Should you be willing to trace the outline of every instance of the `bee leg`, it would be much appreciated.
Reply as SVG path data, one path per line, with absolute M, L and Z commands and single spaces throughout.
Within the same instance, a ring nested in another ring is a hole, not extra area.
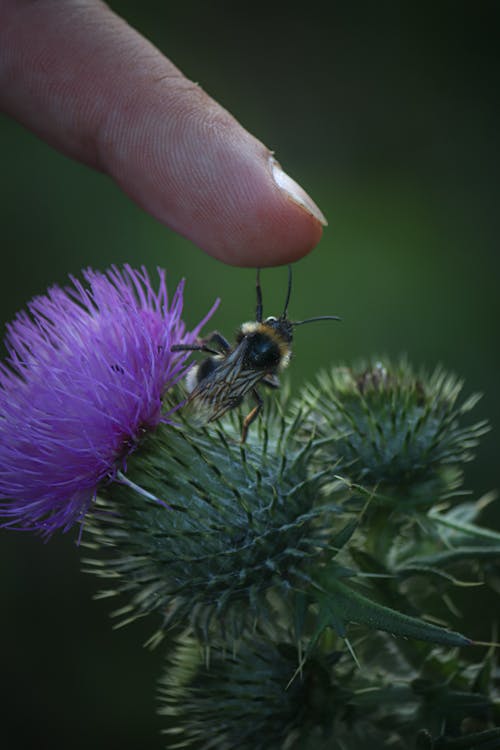
M 276 389 L 280 388 L 280 382 L 278 376 L 274 374 L 271 374 L 264 376 L 260 382 L 267 387 L 271 388 Z
M 225 337 L 218 331 L 213 331 L 207 338 L 202 341 L 208 343 L 214 343 L 226 354 L 230 352 L 232 347 Z
M 174 345 L 170 348 L 172 352 L 185 351 L 199 351 L 214 355 L 218 355 L 222 352 L 226 354 L 231 351 L 231 346 L 227 340 L 217 331 L 214 331 L 207 337 L 194 344 L 184 344 Z M 212 343 L 219 347 L 219 349 L 214 349 L 207 345 Z
M 245 444 L 249 427 L 256 418 L 261 410 L 263 405 L 263 401 L 255 387 L 252 391 L 252 395 L 257 403 L 256 405 L 246 417 L 243 423 L 241 439 L 241 444 Z
M 181 344 L 177 345 L 173 345 L 170 350 L 171 352 L 194 351 L 199 351 L 210 354 L 215 355 L 221 354 L 217 351 L 209 347 L 203 343 L 198 344 L 186 345 Z

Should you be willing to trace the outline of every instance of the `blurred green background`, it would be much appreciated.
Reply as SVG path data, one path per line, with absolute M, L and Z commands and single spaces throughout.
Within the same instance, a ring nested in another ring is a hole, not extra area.
M 498 485 L 496 437 L 500 423 L 498 323 L 500 310 L 499 280 L 499 4 L 495 2 L 386 3 L 354 2 L 275 4 L 171 3 L 146 1 L 110 3 L 276 153 L 285 170 L 305 186 L 331 222 L 318 249 L 296 267 L 290 312 L 295 319 L 328 312 L 342 314 L 343 324 L 320 324 L 298 330 L 290 374 L 294 388 L 313 376 L 319 367 L 376 353 L 407 354 L 415 365 L 444 365 L 466 378 L 467 390 L 485 392 L 475 416 L 489 418 L 495 429 L 484 439 L 478 460 L 467 471 L 467 485 L 477 496 Z M 54 538 L 48 546 L 22 533 L 0 533 L 2 662 L 1 747 L 153 749 L 163 747 L 154 710 L 155 681 L 161 670 L 161 655 L 140 648 L 153 627 L 144 622 L 113 634 L 108 616 L 110 604 L 89 601 L 98 584 L 79 573 L 79 555 L 70 536 Z M 193 325 L 219 295 L 223 299 L 213 325 L 228 333 L 254 313 L 254 271 L 225 267 L 142 212 L 105 177 L 61 156 L 15 123 L 6 119 L 0 121 L 2 144 L 1 195 L 3 272 L 0 277 L 0 319 L 6 322 L 35 293 L 88 265 L 103 269 L 113 263 L 167 267 L 171 290 L 180 277 L 187 276 L 186 321 Z M 286 287 L 286 269 L 263 272 L 265 312 L 280 311 Z M 485 624 L 472 636 L 490 637 Z

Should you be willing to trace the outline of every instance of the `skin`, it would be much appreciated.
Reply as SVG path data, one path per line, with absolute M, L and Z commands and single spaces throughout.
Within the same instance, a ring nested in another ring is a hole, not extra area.
M 326 220 L 308 195 L 280 169 L 269 150 L 237 122 L 234 117 L 179 71 L 164 55 L 99 0 L 0 0 L 0 108 L 65 154 L 109 175 L 142 208 L 222 262 L 242 266 L 268 266 L 293 262 L 308 253 L 318 243 Z

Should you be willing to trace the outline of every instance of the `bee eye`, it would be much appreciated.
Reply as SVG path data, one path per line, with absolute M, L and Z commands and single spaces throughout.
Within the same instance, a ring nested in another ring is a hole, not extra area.
M 272 323 L 278 322 L 277 321 L 278 319 L 274 316 L 270 316 L 265 320 L 265 324 Z

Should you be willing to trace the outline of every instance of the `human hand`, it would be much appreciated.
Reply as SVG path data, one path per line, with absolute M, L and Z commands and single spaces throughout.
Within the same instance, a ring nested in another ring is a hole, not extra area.
M 0 0 L 0 107 L 64 153 L 108 174 L 141 207 L 221 261 L 240 266 L 276 265 L 297 260 L 317 245 L 326 219 L 303 189 L 283 172 L 269 150 L 193 82 L 189 80 L 150 43 L 98 0 L 67 0 L 63 3 L 50 1 Z

